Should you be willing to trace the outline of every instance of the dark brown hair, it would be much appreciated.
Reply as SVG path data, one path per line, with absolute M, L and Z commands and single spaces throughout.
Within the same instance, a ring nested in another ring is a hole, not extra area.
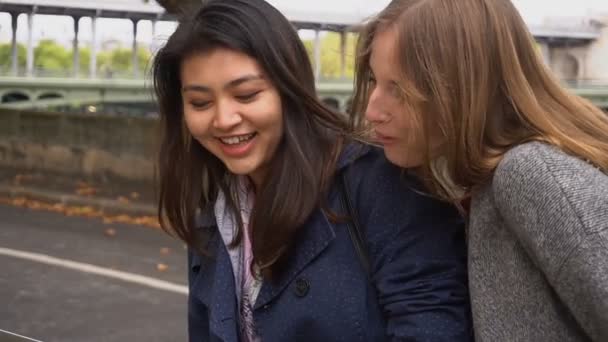
M 297 33 L 287 19 L 269 4 L 261 0 L 213 0 L 207 2 L 190 18 L 184 20 L 156 56 L 154 62 L 154 86 L 159 105 L 163 132 L 159 161 L 160 190 L 159 217 L 163 229 L 176 235 L 191 247 L 200 250 L 210 232 L 196 233 L 194 222 L 197 211 L 211 208 L 220 189 L 226 196 L 230 207 L 234 210 L 236 201 L 232 190 L 235 179 L 218 158 L 203 148 L 185 129 L 181 94 L 180 67 L 182 61 L 190 54 L 206 52 L 219 47 L 231 49 L 245 54 L 256 60 L 281 96 L 284 120 L 284 134 L 269 168 L 265 182 L 256 191 L 256 201 L 250 220 L 250 229 L 254 259 L 265 277 L 270 277 L 281 271 L 282 262 L 294 241 L 297 232 L 315 208 L 319 206 L 333 176 L 337 157 L 342 148 L 342 135 L 348 129 L 345 118 L 322 104 L 317 98 L 312 68 L 305 49 Z M 239 222 L 233 243 L 238 243 L 244 233 Z

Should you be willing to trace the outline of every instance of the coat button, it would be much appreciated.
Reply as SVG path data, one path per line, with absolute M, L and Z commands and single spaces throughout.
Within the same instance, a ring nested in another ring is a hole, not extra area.
M 304 278 L 298 278 L 295 283 L 294 294 L 298 297 L 304 297 L 308 294 L 310 287 L 309 282 Z

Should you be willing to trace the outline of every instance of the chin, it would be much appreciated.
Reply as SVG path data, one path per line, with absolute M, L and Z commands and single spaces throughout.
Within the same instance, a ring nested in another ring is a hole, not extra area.
M 407 153 L 394 151 L 385 150 L 385 155 L 388 161 L 397 166 L 404 168 L 414 168 L 419 166 L 422 164 L 420 158 L 411 158 L 411 155 L 408 159 Z
M 250 164 L 251 163 L 244 163 L 244 161 L 236 161 L 238 162 L 226 163 L 225 165 L 229 172 L 236 175 L 248 175 L 253 172 L 256 168 L 255 166 Z

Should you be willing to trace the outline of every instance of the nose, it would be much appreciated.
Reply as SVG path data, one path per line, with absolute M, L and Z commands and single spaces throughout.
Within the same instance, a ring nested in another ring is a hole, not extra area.
M 216 108 L 215 115 L 214 113 L 213 127 L 219 130 L 225 131 L 229 131 L 235 127 L 243 121 L 242 115 L 238 112 L 238 107 L 228 101 L 218 101 Z
M 383 100 L 383 95 L 381 90 L 377 87 L 372 90 L 372 92 L 370 95 L 367 107 L 365 113 L 365 117 L 369 122 L 377 124 L 389 122 L 391 116 L 386 109 L 386 105 Z

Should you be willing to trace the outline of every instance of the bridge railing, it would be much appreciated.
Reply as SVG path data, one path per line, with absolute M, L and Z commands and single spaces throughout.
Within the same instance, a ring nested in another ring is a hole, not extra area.
M 84 70 L 83 69 L 79 70 L 78 77 L 74 77 L 74 72 L 72 68 L 64 69 L 52 69 L 39 67 L 34 69 L 31 77 L 40 78 L 91 78 L 88 69 Z M 95 78 L 98 79 L 124 79 L 129 80 L 150 78 L 150 74 L 149 71 L 142 72 L 137 76 L 135 76 L 132 70 L 115 70 L 101 67 L 96 73 Z M 28 77 L 26 68 L 21 66 L 18 68 L 16 76 L 10 65 L 0 65 L 0 77 Z M 323 76 L 318 79 L 318 83 L 329 83 L 336 84 L 353 82 L 353 78 L 349 76 L 339 77 Z
M 83 69 L 79 70 L 77 77 L 74 76 L 74 70 L 70 68 L 66 69 L 33 68 L 32 75 L 28 75 L 27 71 L 25 67 L 18 67 L 16 76 L 11 66 L 4 66 L 0 65 L 0 77 L 26 77 L 47 78 L 91 78 L 88 69 L 84 70 Z M 131 70 L 115 70 L 100 68 L 96 73 L 95 78 L 100 79 L 126 79 L 130 80 L 137 79 L 143 79 L 146 74 L 142 74 L 136 77 Z
M 608 79 L 604 78 L 602 79 L 563 79 L 562 82 L 568 87 L 574 89 L 589 89 L 604 88 L 608 88 Z

